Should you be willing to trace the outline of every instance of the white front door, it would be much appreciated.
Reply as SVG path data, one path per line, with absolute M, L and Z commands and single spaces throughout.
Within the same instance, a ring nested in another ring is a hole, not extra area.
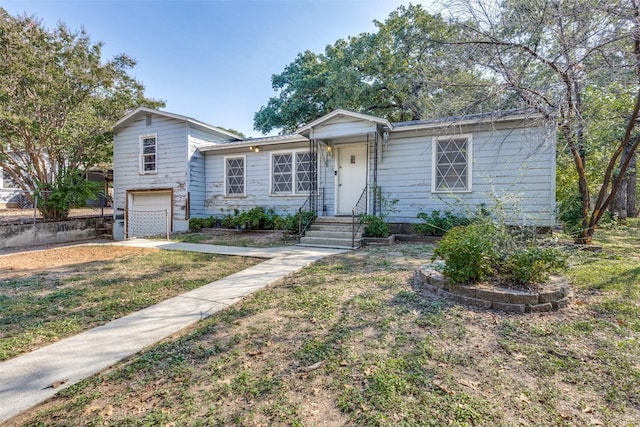
M 338 168 L 337 171 L 337 194 L 336 215 L 351 215 L 353 207 L 356 205 L 367 183 L 367 147 L 365 143 L 360 145 L 352 145 L 340 146 L 337 151 Z

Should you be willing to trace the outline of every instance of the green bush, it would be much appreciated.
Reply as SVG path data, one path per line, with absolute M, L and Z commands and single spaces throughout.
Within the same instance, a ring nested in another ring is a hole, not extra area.
M 421 235 L 442 236 L 449 230 L 457 226 L 469 225 L 472 221 L 467 217 L 456 215 L 449 211 L 445 211 L 443 215 L 439 210 L 433 210 L 430 215 L 422 212 L 417 215 L 417 218 L 421 219 L 424 223 L 420 224 L 413 224 L 412 228 L 416 233 Z
M 467 226 L 457 226 L 448 231 L 438 245 L 434 252 L 434 257 L 441 257 L 446 261 L 443 270 L 443 274 L 456 284 L 479 281 L 487 278 L 495 272 L 494 266 L 498 263 L 500 256 L 497 242 L 504 233 L 491 223 L 473 223 Z
M 560 203 L 558 207 L 558 219 L 563 226 L 563 232 L 570 237 L 578 237 L 581 233 L 583 229 L 582 220 L 582 199 L 579 193 L 577 193 L 572 196 L 567 198 Z
M 364 235 L 367 237 L 373 237 L 384 238 L 390 236 L 390 229 L 387 223 L 381 217 L 373 215 L 361 215 L 360 220 L 361 224 L 365 225 Z
M 538 283 L 548 279 L 550 273 L 565 267 L 566 263 L 566 256 L 556 248 L 541 248 L 533 245 L 531 240 L 526 241 L 521 238 L 523 234 L 517 230 L 510 230 L 505 226 L 497 224 L 485 219 L 474 222 L 467 226 L 457 226 L 447 232 L 435 250 L 433 258 L 441 257 L 445 262 L 442 272 L 453 284 L 458 284 L 481 281 L 491 276 L 496 277 L 501 280 L 517 284 Z
M 226 215 L 221 221 L 221 225 L 228 228 L 236 228 L 248 230 L 269 230 L 280 229 L 278 228 L 282 223 L 282 219 L 276 214 L 272 208 L 266 209 L 262 207 L 256 207 L 246 211 L 240 211 L 235 209 L 233 214 Z
M 212 228 L 216 226 L 217 220 L 212 216 L 206 218 L 189 218 L 189 229 L 194 232 L 198 232 L 205 228 Z
M 509 255 L 504 263 L 500 268 L 500 275 L 505 279 L 519 284 L 538 283 L 546 281 L 549 277 L 550 272 L 566 268 L 566 256 L 556 248 L 542 248 L 534 246 L 530 246 L 522 250 L 517 251 Z
M 37 187 L 36 200 L 38 209 L 46 220 L 58 220 L 67 219 L 70 209 L 80 207 L 86 206 L 88 200 L 96 200 L 100 194 L 101 186 L 96 182 L 86 180 L 83 173 L 77 170 L 66 171 L 58 176 L 53 183 L 49 184 L 38 183 Z
M 293 235 L 297 235 L 299 231 L 300 219 L 301 217 L 303 227 L 304 227 L 311 223 L 317 216 L 315 212 L 311 211 L 302 211 L 292 215 L 290 214 L 283 218 L 278 221 L 278 225 L 277 229 L 284 230 Z

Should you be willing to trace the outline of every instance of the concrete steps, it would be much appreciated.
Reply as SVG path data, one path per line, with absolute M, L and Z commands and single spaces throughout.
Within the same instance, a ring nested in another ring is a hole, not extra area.
M 362 229 L 355 235 L 355 241 L 352 241 L 352 217 L 317 217 L 300 241 L 299 246 L 316 247 L 350 249 L 359 248 L 362 244 Z

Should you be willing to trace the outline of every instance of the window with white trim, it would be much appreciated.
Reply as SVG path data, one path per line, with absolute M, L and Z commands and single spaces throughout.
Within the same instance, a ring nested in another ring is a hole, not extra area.
M 471 191 L 472 161 L 472 140 L 471 135 L 460 135 L 456 136 L 433 137 L 432 192 L 467 192 Z
M 238 157 L 225 157 L 225 196 L 245 196 L 245 156 L 240 156 Z
M 157 174 L 157 134 L 145 135 L 140 137 L 140 174 Z
M 305 194 L 310 191 L 314 159 L 309 151 L 295 151 L 282 153 L 273 153 L 271 157 L 271 193 L 275 195 L 294 194 Z

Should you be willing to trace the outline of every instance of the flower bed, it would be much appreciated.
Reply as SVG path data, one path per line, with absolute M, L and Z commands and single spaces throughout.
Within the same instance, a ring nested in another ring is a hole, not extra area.
M 444 296 L 458 303 L 489 309 L 495 309 L 508 312 L 521 313 L 546 312 L 563 308 L 570 303 L 572 296 L 568 282 L 560 276 L 551 276 L 550 280 L 535 291 L 524 291 L 500 287 L 494 287 L 479 285 L 452 285 L 445 276 L 431 265 L 427 265 L 416 271 L 416 280 L 427 290 L 435 294 Z

